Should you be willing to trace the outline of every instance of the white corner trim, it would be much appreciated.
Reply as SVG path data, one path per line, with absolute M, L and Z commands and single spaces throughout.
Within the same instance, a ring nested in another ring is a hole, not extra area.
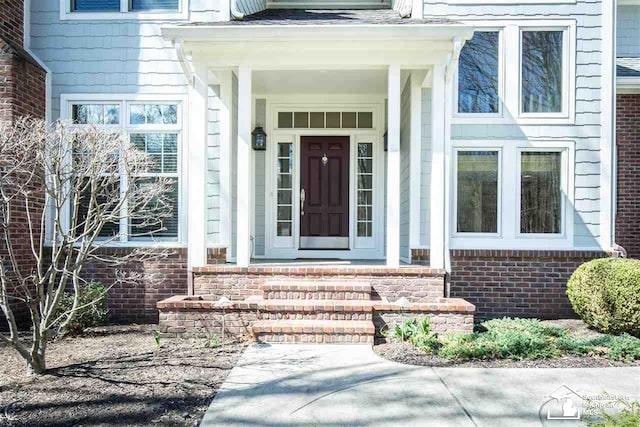
M 602 18 L 602 68 L 601 130 L 600 187 L 600 246 L 606 250 L 614 247 L 615 237 L 616 187 L 616 163 L 615 134 L 616 106 L 615 102 L 616 88 L 616 9 L 612 4 L 609 8 L 603 6 Z

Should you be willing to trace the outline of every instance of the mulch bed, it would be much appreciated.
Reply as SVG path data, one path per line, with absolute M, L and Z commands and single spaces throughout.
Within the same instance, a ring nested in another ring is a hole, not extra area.
M 5 426 L 197 426 L 218 389 L 238 360 L 247 343 L 229 340 L 214 348 L 204 348 L 205 340 L 162 338 L 160 351 L 156 349 L 153 336 L 154 325 L 96 327 L 79 337 L 61 339 L 51 343 L 48 350 L 48 373 L 43 376 L 26 376 L 23 362 L 13 349 L 0 344 L 0 425 Z
M 383 358 L 399 363 L 414 365 L 438 367 L 483 368 L 576 368 L 640 366 L 640 359 L 630 363 L 610 360 L 604 357 L 588 356 L 568 356 L 550 359 L 526 360 L 519 361 L 502 359 L 490 360 L 454 360 L 441 358 L 425 352 L 406 342 L 393 339 L 386 341 L 382 340 L 373 347 L 376 354 Z M 564 319 L 544 322 L 568 329 L 568 333 L 575 336 L 586 338 L 595 337 L 602 334 L 591 329 L 582 321 L 570 319 Z

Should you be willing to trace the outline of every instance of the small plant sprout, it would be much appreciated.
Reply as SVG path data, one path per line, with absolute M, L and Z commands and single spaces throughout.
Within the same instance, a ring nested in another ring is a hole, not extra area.
M 216 348 L 220 345 L 220 341 L 218 337 L 219 336 L 214 335 L 212 336 L 210 336 L 205 342 L 204 347 L 207 348 Z
M 157 350 L 160 350 L 161 346 L 161 336 L 159 331 L 154 331 L 153 336 L 154 338 L 154 342 Z
M 225 339 L 226 327 L 225 321 L 226 315 L 226 309 L 232 307 L 233 307 L 233 303 L 227 298 L 223 296 L 215 303 L 215 307 L 218 308 L 222 308 L 222 336 L 223 340 Z

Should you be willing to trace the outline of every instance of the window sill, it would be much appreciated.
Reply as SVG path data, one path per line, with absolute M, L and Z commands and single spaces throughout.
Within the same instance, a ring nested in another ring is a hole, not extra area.
M 545 238 L 534 236 L 523 238 L 509 239 L 486 237 L 471 238 L 467 237 L 463 238 L 452 238 L 450 244 L 450 249 L 457 249 L 462 250 L 467 249 L 482 250 L 480 249 L 493 250 L 553 250 L 560 249 L 564 250 L 571 249 L 576 249 L 573 244 L 573 240 L 564 236 L 553 237 L 545 236 Z
M 138 20 L 143 21 L 148 20 L 165 21 L 188 20 L 189 16 L 188 11 L 148 12 L 78 12 L 62 11 L 60 14 L 60 21 L 83 20 Z

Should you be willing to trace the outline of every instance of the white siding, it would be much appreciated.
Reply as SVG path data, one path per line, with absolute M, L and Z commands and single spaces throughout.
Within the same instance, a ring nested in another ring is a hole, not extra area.
M 431 183 L 431 149 L 432 145 L 431 136 L 431 125 L 432 121 L 431 112 L 431 89 L 422 89 L 422 130 L 421 169 L 421 190 L 420 194 L 421 204 L 420 219 L 421 217 L 420 232 L 420 242 L 421 246 L 429 246 L 430 214 L 430 193 L 429 191 Z
M 220 93 L 220 86 L 209 86 L 208 111 L 208 127 L 207 150 L 208 165 L 206 189 L 207 205 L 207 242 L 213 244 L 220 242 L 220 120 L 217 99 Z
M 265 200 L 266 170 L 266 151 L 253 151 L 254 157 L 254 170 L 255 177 L 254 188 L 255 200 L 253 253 L 256 255 L 265 255 L 265 235 L 266 231 L 265 222 L 265 211 L 266 207 Z M 257 99 L 255 107 L 255 124 L 264 126 L 266 122 L 266 99 Z
M 410 258 L 410 249 L 409 245 L 410 239 L 409 235 L 410 229 L 410 200 L 412 196 L 410 192 L 410 173 L 411 143 L 410 139 L 411 135 L 411 81 L 408 79 L 402 91 L 401 98 L 400 146 L 400 154 L 401 158 L 400 171 L 400 256 Z
M 237 4 L 239 11 L 245 14 L 253 14 L 261 11 L 266 8 L 266 0 L 237 0 Z

